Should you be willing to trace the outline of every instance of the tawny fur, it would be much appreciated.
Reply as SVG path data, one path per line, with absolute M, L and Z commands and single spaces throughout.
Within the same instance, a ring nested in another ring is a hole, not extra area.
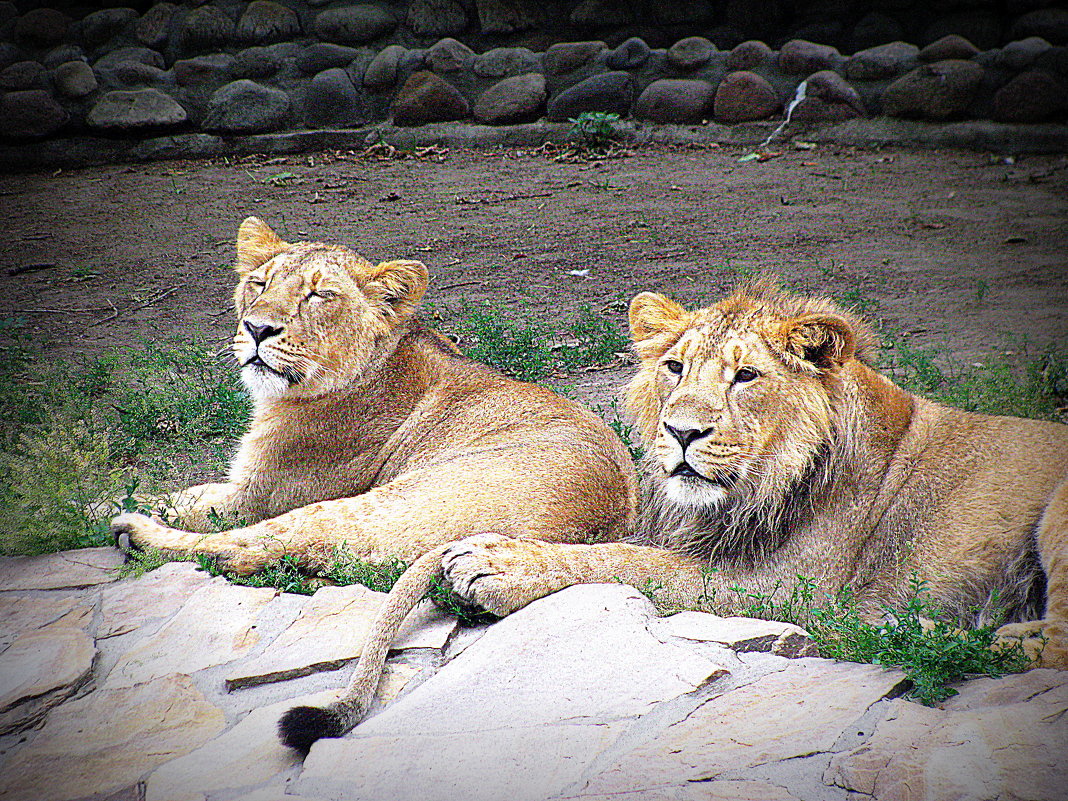
M 756 592 L 789 591 L 799 576 L 816 580 L 818 592 L 833 595 L 849 587 L 869 618 L 908 599 L 913 577 L 923 581 L 936 607 L 963 625 L 1013 620 L 998 631 L 1005 640 L 1019 639 L 1042 666 L 1068 667 L 1068 425 L 974 414 L 934 404 L 904 391 L 869 366 L 873 339 L 862 322 L 826 299 L 795 297 L 762 280 L 707 309 L 688 311 L 662 296 L 643 292 L 630 307 L 631 336 L 642 364 L 626 391 L 626 406 L 636 421 L 648 453 L 642 517 L 633 543 L 571 545 L 480 535 L 445 549 L 444 574 L 459 596 L 500 616 L 570 584 L 622 580 L 637 586 L 658 586 L 666 603 L 684 608 L 704 604 L 723 614 L 742 613 L 746 601 L 731 589 L 740 585 Z
M 238 231 L 235 303 L 238 321 L 233 349 L 255 401 L 253 418 L 224 482 L 193 487 L 171 497 L 164 523 L 143 515 L 123 515 L 113 520 L 113 532 L 125 547 L 214 556 L 222 569 L 245 575 L 260 570 L 287 554 L 309 571 L 328 567 L 341 549 L 360 560 L 412 560 L 444 544 L 484 530 L 563 543 L 618 541 L 633 530 L 638 485 L 627 450 L 597 416 L 541 387 L 517 382 L 461 356 L 447 339 L 422 326 L 413 315 L 429 280 L 425 266 L 415 260 L 390 261 L 376 266 L 346 248 L 318 243 L 286 243 L 257 218 L 248 218 Z M 216 515 L 244 522 L 233 530 L 207 534 Z

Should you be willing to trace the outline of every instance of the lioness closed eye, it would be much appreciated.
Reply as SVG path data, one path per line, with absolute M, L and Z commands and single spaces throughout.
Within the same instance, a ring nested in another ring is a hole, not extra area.
M 963 626 L 1008 620 L 997 632 L 1004 641 L 1019 641 L 1039 665 L 1068 669 L 1068 425 L 968 413 L 932 403 L 903 390 L 870 367 L 873 338 L 864 323 L 829 300 L 788 295 L 769 281 L 759 281 L 709 308 L 690 312 L 660 294 L 642 293 L 630 303 L 630 328 L 640 367 L 627 388 L 625 406 L 636 421 L 647 453 L 642 510 L 633 543 L 561 544 L 483 534 L 446 547 L 439 563 L 430 554 L 409 570 L 440 571 L 460 599 L 503 616 L 538 598 L 575 583 L 623 581 L 638 587 L 656 585 L 667 604 L 685 608 L 711 604 L 721 614 L 743 614 L 749 600 L 733 590 L 738 586 L 764 594 L 793 587 L 799 576 L 815 578 L 820 596 L 850 589 L 869 618 L 907 601 L 914 575 L 924 582 L 936 606 Z M 400 588 L 386 606 L 398 612 L 413 602 Z
M 363 560 L 414 559 L 449 542 L 484 530 L 560 543 L 611 541 L 627 535 L 634 525 L 637 484 L 628 452 L 615 435 L 594 415 L 540 387 L 517 382 L 461 356 L 447 339 L 420 324 L 414 314 L 428 283 L 427 269 L 419 261 L 390 261 L 375 266 L 347 248 L 317 243 L 286 243 L 258 218 L 247 218 L 240 226 L 237 242 L 236 332 L 233 349 L 256 405 L 226 482 L 193 487 L 172 497 L 166 519 L 184 531 L 141 515 L 123 515 L 113 520 L 113 531 L 123 548 L 149 547 L 172 553 L 211 555 L 227 572 L 255 573 L 287 554 L 308 570 L 326 567 L 340 546 Z M 315 738 L 344 733 L 365 711 L 342 702 L 323 710 L 300 708 L 288 716 L 282 732 L 285 743 L 304 751 Z M 246 527 L 205 535 L 215 514 L 249 521 Z

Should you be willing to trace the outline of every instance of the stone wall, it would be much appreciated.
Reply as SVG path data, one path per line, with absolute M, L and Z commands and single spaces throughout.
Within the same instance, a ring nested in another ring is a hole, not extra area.
M 1063 122 L 1068 116 L 1068 11 L 1038 0 L 893 2 L 870 5 L 842 0 L 813 3 L 767 2 L 625 3 L 602 0 L 423 0 L 350 3 L 315 0 L 216 0 L 76 10 L 0 1 L 0 136 L 10 144 L 73 136 L 140 137 L 200 131 L 229 136 L 308 128 L 351 128 L 390 119 L 399 126 L 468 119 L 491 125 L 510 125 L 540 119 L 562 122 L 584 111 L 605 111 L 659 123 L 742 122 L 776 117 L 804 81 L 805 99 L 796 107 L 793 120 L 824 123 L 877 115 L 935 121 L 986 119 L 1012 123 Z

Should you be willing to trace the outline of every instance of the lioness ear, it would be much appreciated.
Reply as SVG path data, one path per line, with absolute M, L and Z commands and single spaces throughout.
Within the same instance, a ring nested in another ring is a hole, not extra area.
M 652 292 L 642 292 L 631 301 L 629 309 L 629 322 L 632 340 L 637 343 L 669 331 L 676 331 L 681 327 L 687 312 L 682 306 L 663 296 Z
M 841 364 L 856 354 L 856 333 L 848 320 L 831 314 L 808 314 L 781 323 L 773 336 L 775 343 L 785 355 L 802 360 L 823 370 Z
M 288 247 L 288 243 L 282 240 L 270 227 L 257 217 L 252 216 L 245 219 L 239 227 L 236 244 L 237 256 L 235 268 L 241 276 L 245 276 Z
M 401 322 L 412 315 L 426 290 L 429 278 L 426 266 L 421 262 L 413 260 L 396 260 L 382 263 L 371 269 L 369 278 L 362 288 L 365 295 L 378 306 L 384 317 L 396 322 Z

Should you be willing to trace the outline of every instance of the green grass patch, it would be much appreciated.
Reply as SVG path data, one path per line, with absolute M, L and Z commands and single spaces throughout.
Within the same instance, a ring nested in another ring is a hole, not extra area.
M 833 598 L 818 598 L 813 580 L 801 578 L 788 590 L 781 587 L 770 593 L 754 593 L 741 588 L 734 590 L 746 600 L 742 614 L 752 617 L 794 623 L 809 632 L 823 657 L 901 669 L 912 684 L 911 697 L 926 705 L 938 704 L 957 693 L 950 685 L 965 679 L 980 676 L 996 677 L 1026 669 L 1028 661 L 1019 645 L 993 650 L 996 625 L 972 629 L 961 629 L 942 620 L 923 583 L 913 579 L 909 599 L 903 608 L 885 609 L 885 623 L 875 624 L 862 619 L 851 595 L 847 592 Z

